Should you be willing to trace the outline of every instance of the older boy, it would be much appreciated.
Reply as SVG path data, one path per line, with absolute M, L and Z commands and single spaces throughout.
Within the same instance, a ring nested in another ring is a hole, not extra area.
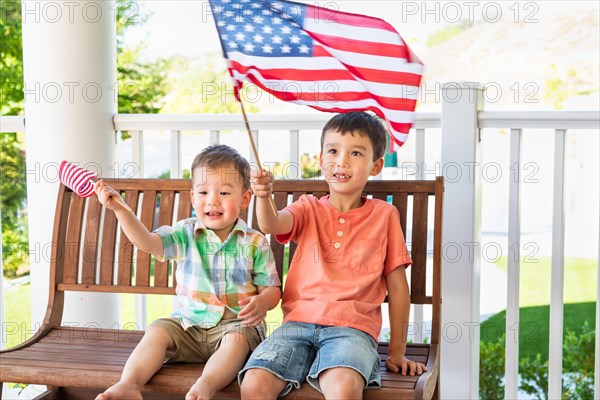
M 320 199 L 305 195 L 275 216 L 269 208 L 268 199 L 272 192 L 273 175 L 256 173 L 251 180 L 253 192 L 257 198 L 257 217 L 262 230 L 275 235 L 280 242 L 296 241 L 298 245 L 287 279 L 282 304 L 284 324 L 256 349 L 240 374 L 242 398 L 264 400 L 287 394 L 293 387 L 298 388 L 305 379 L 329 399 L 360 399 L 365 388 L 381 386 L 377 342 L 381 327 L 381 305 L 388 291 L 391 331 L 387 368 L 394 372 L 421 374 L 427 368 L 406 358 L 406 324 L 408 320 L 410 301 L 405 270 L 411 263 L 400 227 L 397 209 L 386 202 L 361 196 L 367 180 L 381 171 L 388 133 L 377 118 L 361 111 L 334 116 L 325 126 L 321 138 L 320 164 L 331 193 Z
M 256 347 L 264 336 L 264 319 L 266 312 L 277 305 L 281 294 L 279 281 L 268 242 L 260 233 L 251 229 L 238 217 L 241 209 L 248 207 L 251 196 L 249 188 L 250 165 L 238 152 L 227 146 L 210 146 L 197 155 L 192 165 L 192 179 L 191 202 L 196 216 L 179 222 L 173 226 L 164 226 L 151 233 L 132 212 L 115 203 L 120 200 L 120 195 L 102 181 L 96 182 L 95 190 L 101 203 L 115 212 L 125 234 L 140 251 L 148 252 L 160 258 L 177 260 L 177 289 L 178 307 L 171 318 L 160 319 L 152 323 L 126 363 L 120 381 L 96 399 L 141 399 L 141 388 L 160 368 L 163 362 L 206 362 L 203 373 L 186 395 L 186 399 L 209 399 L 219 390 L 231 382 L 245 362 L 250 351 Z

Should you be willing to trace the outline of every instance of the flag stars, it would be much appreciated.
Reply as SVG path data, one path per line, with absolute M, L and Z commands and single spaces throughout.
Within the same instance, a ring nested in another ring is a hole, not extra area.
M 245 43 L 244 46 L 244 50 L 249 52 L 253 52 L 255 47 L 252 43 Z
M 287 45 L 283 45 L 281 48 L 281 52 L 284 53 L 290 53 L 292 49 L 291 48 L 291 47 Z
M 229 24 L 228 24 L 225 29 L 228 31 L 235 31 L 236 29 L 235 25 Z
M 266 44 L 262 47 L 262 51 L 265 53 L 272 53 L 273 47 L 269 46 L 271 45 Z
M 254 32 L 254 28 L 251 24 L 247 24 L 244 26 L 244 30 L 247 32 Z
M 244 41 L 246 37 L 247 36 L 243 33 L 239 32 L 235 35 L 236 40 L 239 41 Z
M 272 37 L 272 42 L 275 44 L 281 44 L 282 42 L 282 38 L 280 36 L 276 35 Z
M 309 53 L 309 47 L 303 44 L 299 47 L 299 52 L 305 54 Z
M 287 35 L 289 35 L 291 32 L 291 28 L 287 26 L 285 26 L 281 28 L 281 33 Z
M 280 17 L 274 17 L 273 20 L 273 25 L 281 25 L 282 21 Z
M 262 28 L 262 32 L 268 35 L 272 34 L 273 32 L 273 28 L 269 26 L 263 26 Z
M 295 35 L 290 38 L 291 43 L 295 44 L 299 44 L 300 42 L 300 38 L 297 36 Z
M 253 37 L 254 42 L 259 43 L 263 43 L 264 39 L 264 37 L 263 36 L 259 34 L 255 34 Z

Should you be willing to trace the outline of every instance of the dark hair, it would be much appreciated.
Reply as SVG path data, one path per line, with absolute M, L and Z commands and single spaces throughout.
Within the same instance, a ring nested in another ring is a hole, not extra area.
M 234 149 L 229 146 L 220 144 L 222 145 L 212 145 L 207 147 L 196 156 L 191 167 L 191 174 L 193 179 L 195 168 L 202 166 L 207 166 L 211 168 L 216 168 L 228 166 L 233 166 L 235 170 L 239 175 L 241 177 L 244 191 L 248 190 L 250 187 L 250 167 L 249 162 Z
M 331 131 L 336 131 L 343 135 L 355 132 L 364 137 L 368 137 L 372 145 L 374 152 L 373 161 L 374 161 L 384 156 L 387 145 L 388 133 L 386 129 L 379 118 L 366 112 L 349 112 L 347 113 L 339 114 L 330 119 L 326 124 L 323 129 L 321 137 L 321 151 L 322 151 L 326 132 Z

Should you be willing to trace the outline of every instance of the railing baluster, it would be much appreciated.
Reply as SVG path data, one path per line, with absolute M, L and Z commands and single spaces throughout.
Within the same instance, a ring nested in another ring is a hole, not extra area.
M 6 326 L 4 316 L 4 292 L 3 294 L 4 279 L 3 275 L 4 271 L 3 262 L 0 262 L 0 350 L 5 349 L 6 341 L 6 337 L 5 330 Z M 0 246 L 0 260 L 3 260 L 2 246 Z M 0 223 L 0 242 L 2 242 L 2 228 Z M 0 206 L 0 221 L 2 217 L 2 209 Z M 2 394 L 2 387 L 0 387 L 0 397 Z
M 416 135 L 415 152 L 415 160 L 417 167 L 417 172 L 414 179 L 420 180 L 424 179 L 425 165 L 425 129 L 420 128 L 415 130 Z M 414 304 L 414 322 L 416 327 L 414 337 L 414 343 L 422 343 L 423 339 L 424 323 L 423 325 L 424 314 L 423 305 L 419 304 Z
M 171 130 L 171 138 L 170 142 L 171 146 L 170 167 L 170 178 L 177 178 L 181 177 L 181 131 L 177 130 Z
M 564 193 L 565 145 L 566 129 L 555 129 L 554 165 L 553 210 L 552 237 L 551 297 L 550 308 L 549 355 L 548 398 L 562 398 L 562 361 L 564 302 L 563 294 L 564 290 Z
M 600 398 L 600 335 L 597 333 L 600 332 L 600 243 L 598 243 L 598 265 L 596 275 L 596 357 L 594 361 L 594 398 L 596 399 Z M 600 242 L 600 229 L 598 235 L 598 242 Z
M 139 178 L 144 178 L 144 145 L 143 132 L 138 130 L 135 131 L 130 131 L 132 138 L 132 157 L 134 164 L 137 168 L 135 169 L 136 173 L 134 177 Z M 146 295 L 142 294 L 135 294 L 135 311 L 136 329 L 145 330 L 147 326 L 147 306 Z
M 209 145 L 215 145 L 220 143 L 220 131 L 218 130 L 210 130 L 209 133 Z
M 288 174 L 287 178 L 293 179 L 297 179 L 301 177 L 302 173 L 300 166 L 300 157 L 299 134 L 299 130 L 289 130 L 289 143 L 290 145 L 289 150 L 290 164 L 290 168 L 287 168 Z M 291 171 L 297 171 L 299 176 L 290 176 Z
M 506 345 L 505 364 L 505 399 L 516 399 L 518 394 L 519 338 L 519 305 L 520 271 L 520 181 L 521 145 L 522 129 L 511 129 L 510 143 L 510 169 L 514 174 L 509 177 L 509 207 L 508 240 L 509 252 L 507 272 L 507 298 L 506 321 L 506 334 L 505 341 Z
M 421 180 L 424 179 L 425 173 L 425 129 L 418 128 L 420 129 L 416 129 L 415 156 L 415 160 L 417 167 L 417 173 L 415 179 Z

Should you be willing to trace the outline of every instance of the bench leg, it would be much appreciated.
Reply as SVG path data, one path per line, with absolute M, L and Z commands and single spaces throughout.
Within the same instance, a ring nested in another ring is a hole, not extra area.
M 440 382 L 439 375 L 438 375 L 434 392 L 432 396 L 432 400 L 439 400 L 440 398 L 439 390 L 440 388 Z

